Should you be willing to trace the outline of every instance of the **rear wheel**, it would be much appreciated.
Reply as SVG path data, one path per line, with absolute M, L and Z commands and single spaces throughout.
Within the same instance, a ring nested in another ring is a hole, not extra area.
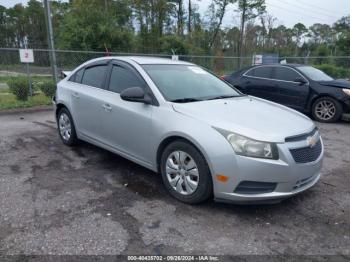
M 329 97 L 321 97 L 316 100 L 313 104 L 312 109 L 312 114 L 314 119 L 320 122 L 335 122 L 339 120 L 343 112 L 342 106 L 338 101 L 333 98 Z
M 202 154 L 192 145 L 184 141 L 180 140 L 172 143 L 165 148 L 161 158 L 161 172 L 164 184 L 169 193 L 174 197 L 179 200 L 186 203 L 195 204 L 205 201 L 212 195 L 212 179 L 209 168 Z
M 75 127 L 71 115 L 67 109 L 65 108 L 61 108 L 57 115 L 57 121 L 58 129 L 60 137 L 64 144 L 69 145 L 67 146 L 72 146 L 76 144 L 78 140 L 76 134 Z

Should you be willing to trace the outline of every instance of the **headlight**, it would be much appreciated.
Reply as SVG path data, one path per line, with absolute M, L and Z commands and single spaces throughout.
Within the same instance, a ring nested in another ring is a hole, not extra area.
M 259 141 L 248 138 L 244 136 L 222 130 L 216 128 L 220 133 L 226 137 L 228 141 L 231 145 L 236 154 L 244 156 L 260 158 L 275 159 L 279 158 L 278 154 L 278 150 L 276 144 L 272 143 Z
M 350 96 L 350 89 L 342 89 L 344 93 Z

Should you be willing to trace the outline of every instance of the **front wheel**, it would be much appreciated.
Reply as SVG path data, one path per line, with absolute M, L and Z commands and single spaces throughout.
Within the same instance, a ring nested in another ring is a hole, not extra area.
M 57 121 L 58 129 L 60 137 L 64 144 L 71 146 L 75 145 L 77 142 L 77 137 L 74 124 L 71 115 L 67 109 L 65 108 L 61 108 L 57 115 Z
M 313 117 L 316 121 L 328 123 L 335 122 L 339 120 L 343 112 L 342 106 L 338 101 L 333 98 L 329 97 L 322 97 L 320 98 L 319 98 L 313 103 L 312 108 L 312 113 Z
M 164 184 L 170 194 L 177 199 L 183 202 L 191 204 L 196 204 L 205 201 L 211 196 L 213 188 L 212 183 L 212 179 L 209 168 L 202 154 L 192 145 L 184 141 L 180 140 L 172 143 L 165 148 L 161 158 L 161 172 Z

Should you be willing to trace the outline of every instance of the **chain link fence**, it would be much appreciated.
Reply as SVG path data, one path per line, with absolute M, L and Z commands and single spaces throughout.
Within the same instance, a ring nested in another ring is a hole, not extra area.
M 179 60 L 191 62 L 204 67 L 218 74 L 230 73 L 236 71 L 241 67 L 245 67 L 252 64 L 252 56 L 242 57 L 241 59 L 238 57 L 216 56 L 179 55 Z M 58 71 L 71 70 L 84 62 L 94 58 L 106 56 L 151 56 L 167 58 L 171 58 L 171 55 L 161 54 L 118 53 L 112 52 L 109 53 L 103 52 L 81 51 L 63 50 L 55 50 Z M 334 77 L 338 77 L 349 78 L 350 56 L 332 56 L 328 57 L 280 57 L 279 60 L 286 60 L 287 63 L 294 63 L 314 65 L 327 65 L 331 67 L 340 67 L 344 69 L 344 72 Z M 6 76 L 6 77 L 22 75 L 26 75 L 26 65 L 21 63 L 19 57 L 19 50 L 14 48 L 0 48 L 0 76 Z M 50 64 L 50 50 L 42 49 L 34 49 L 34 63 L 30 64 L 29 69 L 31 75 L 36 76 L 52 76 L 52 72 Z

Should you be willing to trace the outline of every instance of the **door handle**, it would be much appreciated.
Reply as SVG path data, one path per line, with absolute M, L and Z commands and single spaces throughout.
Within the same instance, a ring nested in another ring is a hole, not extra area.
M 102 107 L 103 107 L 105 111 L 109 112 L 112 111 L 112 107 L 108 104 L 103 104 Z
M 79 98 L 79 94 L 77 92 L 73 92 L 72 95 L 74 98 L 78 99 Z

